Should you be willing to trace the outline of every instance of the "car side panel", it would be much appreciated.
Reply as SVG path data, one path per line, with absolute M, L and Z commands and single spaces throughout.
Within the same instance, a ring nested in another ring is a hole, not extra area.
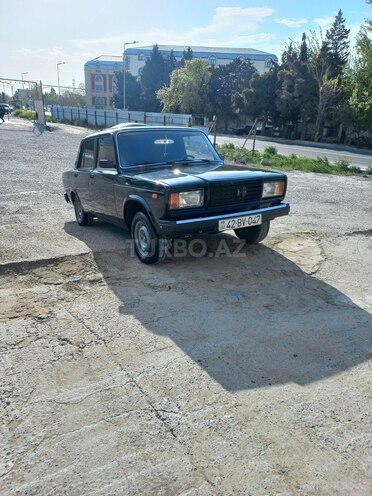
M 118 216 L 116 205 L 114 189 L 115 183 L 117 182 L 118 174 L 116 170 L 95 169 L 90 172 L 89 179 L 89 192 L 92 211 L 98 214 L 102 214 L 114 217 Z

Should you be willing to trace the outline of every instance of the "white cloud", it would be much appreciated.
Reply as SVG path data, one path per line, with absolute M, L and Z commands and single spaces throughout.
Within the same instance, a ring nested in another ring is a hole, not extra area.
M 290 28 L 298 28 L 307 23 L 309 21 L 305 18 L 292 19 L 288 18 L 276 18 L 274 21 L 275 23 L 284 25 Z
M 245 36 L 243 35 L 236 38 L 232 41 L 229 46 L 238 46 L 250 44 L 258 44 L 267 42 L 276 38 L 275 34 L 271 33 L 256 33 L 258 34 L 254 34 Z
M 334 21 L 335 17 L 336 16 L 322 16 L 324 17 L 316 18 L 312 22 L 318 25 L 322 31 L 323 32 L 330 28 Z
M 47 49 L 42 48 L 36 49 L 22 48 L 14 51 L 16 53 L 26 57 L 31 57 L 29 56 L 45 59 L 53 58 L 63 56 L 64 52 L 62 48 L 60 47 L 52 47 L 50 48 L 45 48 Z
M 274 10 L 268 7 L 252 8 L 230 7 L 217 7 L 211 23 L 207 26 L 192 29 L 188 34 L 194 39 L 194 38 L 198 39 L 204 35 L 209 35 L 212 33 L 222 33 L 227 30 L 233 30 L 238 33 L 242 32 L 255 32 L 258 26 L 265 18 L 270 16 L 273 14 Z
M 140 41 L 140 46 L 151 45 L 155 43 L 162 44 L 189 45 L 230 46 L 237 46 L 241 43 L 261 43 L 275 36 L 269 33 L 257 33 L 260 24 L 275 11 L 268 7 L 252 8 L 230 7 L 217 7 L 210 23 L 206 26 L 193 28 L 184 32 L 178 32 L 155 29 L 144 32 L 138 31 L 126 32 L 125 40 L 135 39 Z M 123 42 L 123 36 L 113 36 L 111 37 L 101 37 L 90 39 L 78 39 L 72 40 L 72 44 L 80 50 L 93 51 L 97 54 L 121 54 Z

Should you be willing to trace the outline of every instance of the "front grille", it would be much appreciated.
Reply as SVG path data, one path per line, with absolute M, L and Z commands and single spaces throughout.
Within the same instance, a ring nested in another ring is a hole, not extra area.
M 210 206 L 230 205 L 257 202 L 261 201 L 262 191 L 262 179 L 257 180 L 246 181 L 242 183 L 231 185 L 227 184 L 212 184 L 210 192 Z

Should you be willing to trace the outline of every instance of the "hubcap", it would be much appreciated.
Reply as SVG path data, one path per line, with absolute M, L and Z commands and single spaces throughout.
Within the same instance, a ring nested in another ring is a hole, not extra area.
M 149 255 L 151 251 L 151 236 L 145 224 L 141 220 L 135 224 L 135 240 L 137 248 L 141 256 L 145 257 Z

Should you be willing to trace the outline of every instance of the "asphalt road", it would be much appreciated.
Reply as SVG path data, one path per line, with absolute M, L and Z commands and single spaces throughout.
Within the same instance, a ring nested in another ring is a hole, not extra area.
M 302 157 L 316 158 L 319 157 L 327 157 L 329 162 L 333 163 L 342 160 L 347 160 L 353 165 L 359 167 L 364 170 L 372 166 L 372 152 L 368 154 L 368 151 L 350 150 L 338 150 L 330 148 L 313 146 L 307 145 L 283 143 L 279 141 L 265 140 L 261 137 L 255 141 L 255 150 L 262 151 L 268 146 L 275 146 L 277 149 L 279 154 L 286 155 L 295 154 Z M 243 146 L 245 138 L 233 136 L 225 136 L 217 135 L 217 144 L 232 143 L 237 146 Z M 253 141 L 250 137 L 245 146 L 248 149 L 252 149 Z M 210 136 L 212 142 L 214 138 Z
M 73 166 L 83 129 L 60 125 L 58 130 L 35 137 L 31 124 L 14 119 L 0 128 L 0 357 L 0 492 L 2 496 L 38 495 L 99 496 L 266 496 L 371 495 L 372 487 L 370 466 L 372 310 L 371 178 L 334 176 L 296 172 L 288 174 L 291 215 L 273 221 L 269 236 L 258 247 L 242 247 L 232 232 L 204 238 L 209 250 L 202 258 L 190 251 L 156 266 L 144 266 L 134 257 L 129 235 L 118 228 L 96 221 L 88 229 L 76 225 L 72 208 L 64 202 L 61 184 L 61 172 Z

